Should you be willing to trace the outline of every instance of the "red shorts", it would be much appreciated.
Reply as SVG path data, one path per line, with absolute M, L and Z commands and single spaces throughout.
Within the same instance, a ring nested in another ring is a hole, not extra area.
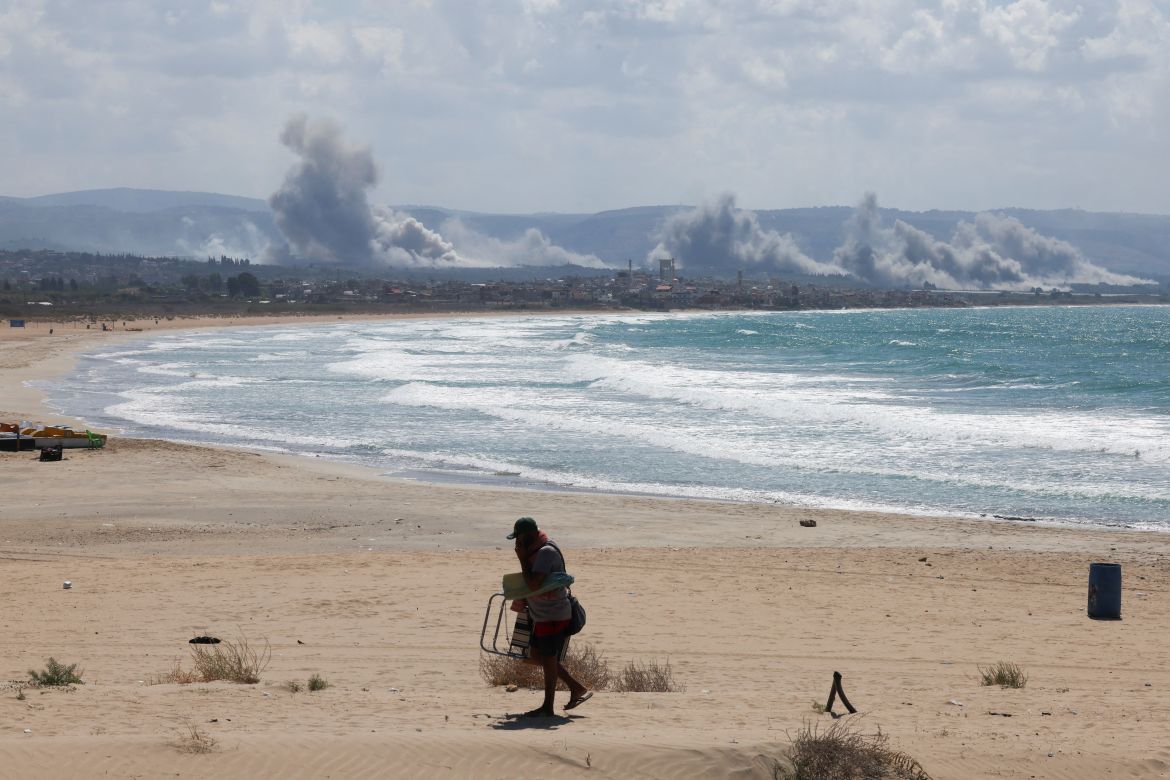
M 570 624 L 571 620 L 562 620 L 560 621 L 536 622 L 534 628 L 534 634 L 537 636 L 546 636 L 563 632 L 567 629 Z
M 560 658 L 565 649 L 568 637 L 567 630 L 570 620 L 562 621 L 538 622 L 534 624 L 533 634 L 530 646 L 537 655 L 544 657 L 555 657 Z

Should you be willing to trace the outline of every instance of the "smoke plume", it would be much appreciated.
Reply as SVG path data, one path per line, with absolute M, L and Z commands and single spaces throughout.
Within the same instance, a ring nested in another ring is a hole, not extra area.
M 338 125 L 297 115 L 288 121 L 281 135 L 281 142 L 299 156 L 280 189 L 268 199 L 278 225 L 296 253 L 317 260 L 358 265 L 385 265 L 408 268 L 573 265 L 604 268 L 605 264 L 594 255 L 580 255 L 553 244 L 541 231 L 531 228 L 515 240 L 504 240 L 480 234 L 454 218 L 444 223 L 440 234 L 414 218 L 389 208 L 369 205 L 366 192 L 377 184 L 378 172 L 370 148 L 345 143 Z M 268 261 L 281 263 L 292 259 L 288 246 L 269 250 Z
M 175 247 L 180 255 L 192 257 L 218 257 L 224 255 L 231 257 L 260 257 L 265 253 L 272 239 L 252 221 L 241 217 L 232 223 L 226 225 L 214 220 L 209 226 L 202 220 L 184 215 L 180 221 L 183 232 L 175 241 Z
M 608 265 L 594 254 L 580 254 L 556 245 L 542 232 L 535 228 L 529 228 L 518 238 L 511 240 L 500 239 L 482 234 L 465 225 L 459 218 L 453 217 L 443 223 L 441 229 L 443 234 L 451 240 L 460 253 L 481 259 L 487 264 L 493 266 L 519 265 L 524 266 L 553 266 L 572 265 L 595 268 L 604 268 Z
M 311 121 L 302 114 L 289 119 L 280 137 L 281 142 L 298 156 L 299 160 L 288 173 L 281 188 L 268 199 L 278 225 L 297 253 L 316 260 L 361 265 L 384 264 L 416 268 L 475 264 L 461 257 L 450 243 L 415 219 L 385 207 L 370 207 L 366 192 L 377 183 L 378 171 L 369 148 L 345 143 L 338 126 L 328 121 Z
M 734 195 L 727 193 L 692 210 L 676 214 L 665 220 L 658 237 L 660 241 L 648 256 L 648 260 L 669 256 L 675 258 L 679 266 L 694 272 L 725 273 L 730 270 L 760 270 L 806 274 L 841 274 L 841 268 L 814 260 L 803 253 L 789 233 L 782 234 L 761 227 L 754 212 L 737 210 Z
M 920 285 L 926 282 L 950 289 L 1027 289 L 1035 287 L 1066 287 L 1071 284 L 1103 284 L 1126 285 L 1149 283 L 1142 279 L 1112 272 L 1092 263 L 1073 245 L 1052 237 L 1043 236 L 1013 217 L 990 213 L 978 213 L 971 222 L 961 221 L 949 241 L 942 241 L 898 219 L 891 228 L 882 225 L 875 194 L 867 193 L 846 225 L 846 240 L 834 253 L 835 263 L 865 281 L 881 286 Z

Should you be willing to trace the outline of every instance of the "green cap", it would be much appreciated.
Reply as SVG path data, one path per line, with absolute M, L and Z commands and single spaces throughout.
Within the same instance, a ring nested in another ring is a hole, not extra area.
M 508 539 L 514 539 L 525 534 L 537 531 L 538 530 L 536 522 L 532 517 L 522 517 L 517 519 L 514 525 L 513 532 L 506 537 Z

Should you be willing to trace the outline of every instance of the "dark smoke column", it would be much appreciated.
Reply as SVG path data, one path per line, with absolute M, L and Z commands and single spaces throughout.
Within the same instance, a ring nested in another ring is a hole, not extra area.
M 734 194 L 726 193 L 715 200 L 668 217 L 660 228 L 658 245 L 646 256 L 648 263 L 665 256 L 676 258 L 687 271 L 729 276 L 743 270 L 816 274 L 839 274 L 843 271 L 838 267 L 817 262 L 803 253 L 792 236 L 762 228 L 755 213 L 737 208 Z

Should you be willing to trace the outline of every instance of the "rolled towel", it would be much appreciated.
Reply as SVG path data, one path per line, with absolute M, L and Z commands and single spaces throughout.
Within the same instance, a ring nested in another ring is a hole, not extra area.
M 564 572 L 553 572 L 548 575 L 540 588 L 531 591 L 525 582 L 523 573 L 504 574 L 502 584 L 502 591 L 505 597 L 510 600 L 522 599 L 537 595 L 559 588 L 571 586 L 574 582 L 574 577 Z

